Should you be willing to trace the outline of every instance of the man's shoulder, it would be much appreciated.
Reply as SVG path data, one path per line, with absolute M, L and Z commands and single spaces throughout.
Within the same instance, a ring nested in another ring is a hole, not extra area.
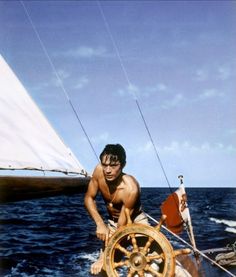
M 102 168 L 100 164 L 98 164 L 95 168 L 92 175 L 92 180 L 99 180 L 102 176 L 103 175 Z
M 123 182 L 126 184 L 128 184 L 128 188 L 129 187 L 133 189 L 134 188 L 138 188 L 139 186 L 138 182 L 137 181 L 133 176 L 128 174 L 124 174 L 122 180 L 123 178 Z
M 95 167 L 93 174 L 94 175 L 103 173 L 102 172 L 102 167 L 100 163 Z
M 137 181 L 134 176 L 130 175 L 125 173 L 125 175 L 124 173 L 122 177 L 124 181 L 129 181 L 138 183 L 137 182 Z

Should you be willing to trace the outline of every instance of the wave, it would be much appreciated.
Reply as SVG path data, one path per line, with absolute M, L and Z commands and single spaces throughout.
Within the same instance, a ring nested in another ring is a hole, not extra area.
M 231 233 L 235 233 L 236 235 L 236 228 L 233 227 L 236 227 L 236 221 L 231 220 L 219 219 L 211 217 L 210 220 L 215 222 L 219 224 L 223 224 L 229 227 L 224 228 L 226 229 L 224 230 Z
M 82 259 L 92 262 L 94 262 L 98 259 L 99 255 L 99 253 L 97 252 L 93 253 L 89 253 L 83 252 L 85 253 L 80 253 L 76 255 L 73 257 L 75 260 Z
M 225 229 L 227 232 L 234 233 L 236 234 L 236 228 L 228 227 Z
M 73 274 L 76 276 L 85 276 L 89 277 L 94 276 L 89 273 L 90 272 L 90 268 L 92 264 L 93 263 L 97 260 L 99 256 L 99 251 L 98 253 L 97 251 L 92 253 L 84 252 L 78 253 L 73 255 L 70 261 L 71 266 L 72 265 L 74 272 L 79 273 L 77 274 Z
M 236 221 L 231 220 L 219 219 L 211 217 L 210 220 L 220 224 L 222 224 L 226 225 L 230 227 L 236 227 Z

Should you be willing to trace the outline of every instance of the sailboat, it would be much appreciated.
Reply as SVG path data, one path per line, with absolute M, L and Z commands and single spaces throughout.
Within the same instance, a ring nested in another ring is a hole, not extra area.
M 0 164 L 1 171 L 18 170 L 22 172 L 26 171 L 59 172 L 67 175 L 76 174 L 76 177 L 66 176 L 65 177 L 59 176 L 30 176 L 22 175 L 20 176 L 0 175 L 0 203 L 52 196 L 63 194 L 79 193 L 85 191 L 90 178 L 85 169 L 71 151 L 57 134 L 45 117 L 31 98 L 22 84 L 2 56 L 0 56 L 0 84 L 1 88 L 0 99 L 0 108 L 1 128 L 0 143 L 1 147 Z M 109 277 L 117 276 L 114 269 L 129 263 L 133 269 L 137 269 L 137 272 L 143 272 L 140 276 L 150 276 L 148 275 L 143 275 L 148 263 L 154 259 L 157 255 L 151 258 L 145 256 L 144 251 L 139 252 L 132 250 L 131 255 L 128 255 L 128 262 L 115 263 L 113 254 L 117 249 L 121 249 L 126 256 L 129 252 L 120 246 L 120 242 L 128 236 L 132 237 L 132 243 L 136 246 L 136 238 L 133 233 L 148 237 L 145 247 L 146 253 L 149 246 L 153 241 L 158 244 L 163 253 L 158 255 L 158 259 L 165 259 L 165 265 L 162 273 L 155 273 L 155 270 L 148 267 L 153 276 L 174 276 L 174 269 L 175 255 L 180 254 L 189 254 L 190 250 L 181 250 L 173 251 L 169 241 L 160 233 L 160 229 L 163 222 L 163 218 L 160 222 L 156 221 L 157 227 L 152 229 L 129 222 L 124 228 L 120 229 L 113 235 L 106 251 L 106 258 L 105 263 L 107 272 Z M 181 263 L 192 273 L 184 273 L 188 276 L 205 276 L 200 274 L 192 257 L 190 261 L 185 258 L 181 258 Z M 208 263 L 208 272 L 214 275 L 215 268 Z M 205 255 L 197 251 L 195 244 L 193 249 L 197 254 Z M 235 276 L 229 272 L 230 276 Z
M 88 174 L 84 168 L 72 152 L 58 135 L 35 103 L 13 71 L 0 54 L 0 84 L 1 88 L 0 99 L 0 118 L 1 122 L 0 147 L 0 169 L 2 174 L 11 170 L 25 172 L 25 171 L 58 172 L 59 176 L 39 176 L 22 174 L 18 176 L 4 174 L 0 176 L 0 203 L 8 202 L 62 194 L 67 194 L 84 191 L 85 190 L 89 180 Z

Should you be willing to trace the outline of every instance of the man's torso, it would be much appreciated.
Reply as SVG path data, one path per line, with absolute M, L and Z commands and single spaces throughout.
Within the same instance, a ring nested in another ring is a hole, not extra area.
M 126 198 L 128 194 L 133 193 L 137 194 L 137 200 L 133 208 L 134 210 L 134 214 L 138 214 L 141 210 L 140 195 L 139 186 L 136 180 L 131 176 L 123 173 L 119 176 L 115 182 L 108 182 L 106 181 L 101 168 L 98 167 L 95 177 L 98 184 L 98 188 L 101 193 L 107 208 L 110 218 L 117 220 L 121 211 L 123 205 L 124 205 Z

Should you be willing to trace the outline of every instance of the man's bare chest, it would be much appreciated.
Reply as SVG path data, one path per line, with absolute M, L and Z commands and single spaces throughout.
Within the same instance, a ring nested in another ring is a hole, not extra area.
M 114 186 L 104 183 L 106 184 L 101 184 L 100 190 L 103 197 L 105 201 L 105 202 L 110 203 L 117 204 L 122 202 L 123 195 L 124 191 L 124 188 L 122 183 L 118 185 L 112 185 Z

